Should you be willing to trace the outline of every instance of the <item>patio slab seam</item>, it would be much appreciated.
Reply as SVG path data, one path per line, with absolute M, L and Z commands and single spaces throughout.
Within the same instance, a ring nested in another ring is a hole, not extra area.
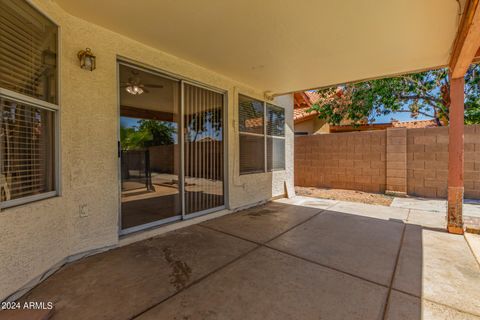
M 480 313 L 474 313 L 457 308 L 453 306 L 452 306 L 426 298 L 420 298 L 420 300 L 426 301 L 443 307 L 454 310 L 458 312 L 470 315 L 477 317 L 480 317 Z M 394 289 L 393 289 L 394 291 L 401 292 L 401 291 Z
M 137 318 L 170 299 L 182 292 L 199 283 L 214 274 L 245 257 L 247 255 L 264 246 L 264 243 L 257 242 L 234 235 L 227 232 L 221 231 L 201 224 L 197 225 L 206 229 L 217 232 L 240 239 L 258 245 L 237 257 L 231 261 L 217 268 L 196 280 L 174 293 L 140 312 L 130 318 L 132 320 Z M 325 209 L 322 209 L 310 217 L 280 233 L 271 239 L 265 242 L 265 243 L 273 240 L 281 236 L 287 232 L 304 223 L 319 215 L 325 211 Z
M 165 298 L 158 302 L 152 305 L 140 312 L 136 314 L 129 318 L 131 320 L 135 319 L 146 313 L 166 301 L 172 298 L 193 286 L 199 283 L 210 276 L 225 268 L 253 252 L 262 247 L 259 245 L 247 251 L 225 264 L 215 269 L 201 277 L 193 281 L 184 287 Z
M 388 291 L 384 307 L 384 310 L 382 319 L 386 319 L 388 312 L 390 299 L 392 290 L 393 290 L 393 285 L 396 273 L 396 272 L 400 258 L 401 250 L 403 246 L 405 237 L 406 226 L 406 222 L 403 227 L 401 236 L 400 241 L 399 248 L 398 248 L 394 266 L 388 289 Z M 406 220 L 407 222 L 410 215 L 411 209 L 409 209 L 407 215 Z
M 263 246 L 269 249 L 282 253 L 307 262 L 312 263 L 317 265 L 343 274 L 352 277 L 380 286 L 381 286 L 388 289 L 388 286 L 385 285 L 374 281 L 369 279 L 364 278 L 360 276 L 342 270 L 331 266 L 325 265 L 316 261 L 288 252 L 274 247 L 269 246 L 268 244 L 264 244 Z
M 479 268 L 480 270 L 480 262 L 479 258 L 480 258 L 475 252 L 475 251 L 472 246 L 469 239 L 466 235 L 465 232 L 463 236 L 466 242 L 469 249 L 475 260 L 476 261 Z
M 209 225 L 199 224 L 199 226 L 215 231 L 231 236 L 238 238 L 242 240 L 248 241 L 258 245 L 263 245 L 274 240 L 288 232 L 301 225 L 311 220 L 312 219 L 328 210 L 329 209 L 322 209 L 317 212 L 311 216 L 304 220 L 292 226 L 271 238 L 263 242 L 248 239 L 244 237 L 229 233 L 229 232 L 222 230 L 216 228 Z
M 299 255 L 270 246 L 268 243 L 273 241 L 284 234 L 307 222 L 317 216 L 324 212 L 329 212 L 325 209 L 320 212 L 300 223 L 279 234 L 271 239 L 265 242 L 259 242 L 247 239 L 243 237 L 229 233 L 225 231 L 214 228 L 210 226 L 202 225 L 201 226 L 210 230 L 214 231 L 243 240 L 259 245 L 260 247 L 264 247 L 295 258 L 300 259 L 307 262 L 312 263 L 317 265 L 343 274 L 349 276 L 377 285 L 381 286 L 388 289 L 389 287 L 381 283 L 373 281 L 334 267 L 326 265 Z M 418 298 L 420 297 L 413 295 L 411 293 L 401 292 L 409 295 Z

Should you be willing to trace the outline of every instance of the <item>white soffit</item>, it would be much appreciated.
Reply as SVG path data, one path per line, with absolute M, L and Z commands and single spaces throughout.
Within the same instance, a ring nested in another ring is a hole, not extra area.
M 283 93 L 353 81 L 384 76 L 447 65 L 460 19 L 460 4 L 455 0 L 288 0 L 283 1 L 273 0 L 137 0 L 133 1 L 103 0 L 54 0 L 69 13 L 234 79 L 261 90 Z

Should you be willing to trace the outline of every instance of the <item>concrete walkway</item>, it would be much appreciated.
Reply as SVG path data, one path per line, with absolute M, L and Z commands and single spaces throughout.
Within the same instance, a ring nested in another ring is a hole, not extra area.
M 400 198 L 396 197 L 391 204 L 392 207 L 405 208 L 409 209 L 413 209 L 421 211 L 430 212 L 441 213 L 446 219 L 447 205 L 447 201 L 443 199 L 435 199 L 412 197 L 404 198 Z M 475 229 L 480 229 L 480 200 L 465 199 L 463 205 L 463 219 L 465 226 Z
M 480 319 L 480 266 L 465 238 L 443 232 L 444 222 L 436 213 L 404 208 L 379 206 L 302 197 L 284 199 L 186 228 L 80 260 L 63 268 L 22 298 L 22 301 L 54 301 L 55 309 L 54 319 L 299 319 Z M 480 244 L 475 236 L 472 243 Z

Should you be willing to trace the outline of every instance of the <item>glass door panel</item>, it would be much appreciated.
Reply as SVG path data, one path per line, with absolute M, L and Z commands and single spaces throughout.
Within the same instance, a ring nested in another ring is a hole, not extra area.
M 181 198 L 179 177 L 180 173 L 180 152 L 178 135 L 180 118 L 179 114 L 180 108 L 180 82 L 149 72 L 126 65 L 120 63 L 119 67 L 120 87 L 120 107 L 121 185 L 121 229 L 133 231 L 139 226 L 146 227 L 181 218 Z
M 184 120 L 184 148 L 185 214 L 200 213 L 204 211 L 223 206 L 224 202 L 224 127 L 223 119 L 224 114 L 224 95 L 219 93 L 190 84 L 184 82 L 184 104 L 183 108 Z

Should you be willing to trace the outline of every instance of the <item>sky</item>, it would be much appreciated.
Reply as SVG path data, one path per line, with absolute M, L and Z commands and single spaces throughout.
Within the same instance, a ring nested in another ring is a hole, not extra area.
M 405 113 L 401 112 L 403 113 L 392 113 L 384 116 L 380 116 L 376 117 L 374 123 L 387 123 L 391 122 L 392 118 L 397 120 L 401 122 L 413 121 L 420 120 L 428 120 L 432 119 L 432 118 L 424 116 L 425 115 L 420 115 L 416 118 L 412 118 L 410 113 Z

